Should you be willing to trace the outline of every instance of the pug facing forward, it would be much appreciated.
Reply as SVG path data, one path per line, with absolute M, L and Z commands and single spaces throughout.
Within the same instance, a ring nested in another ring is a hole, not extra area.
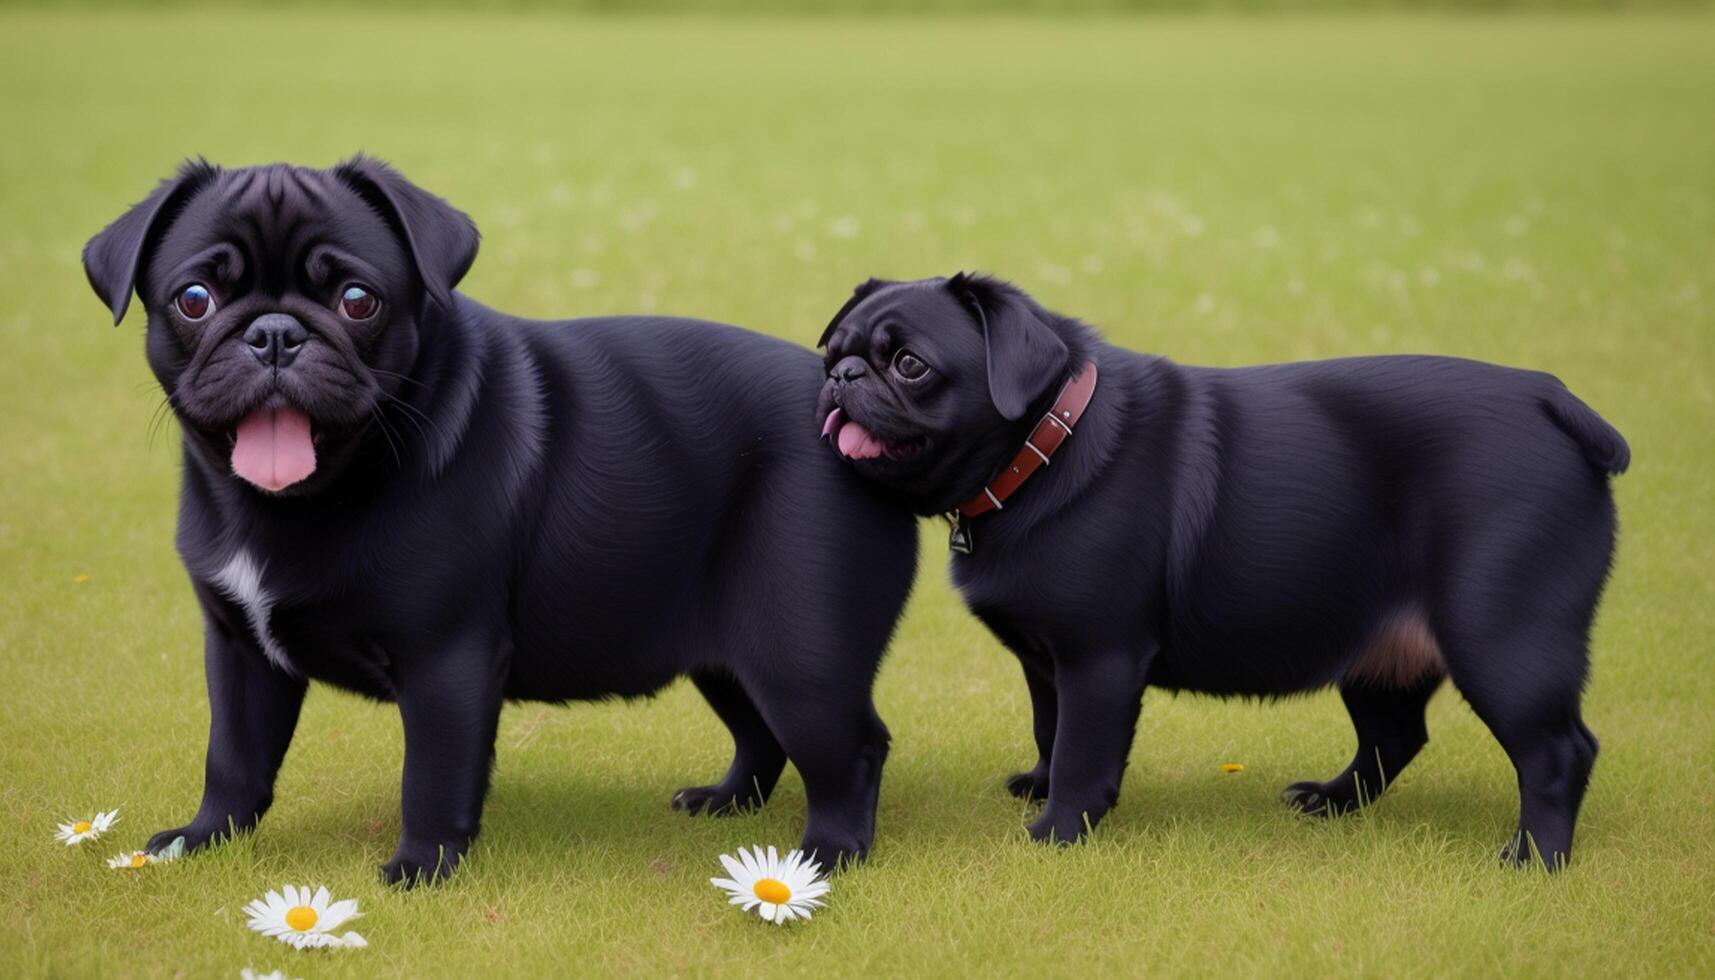
M 1440 357 L 1380 357 L 1230 369 L 1193 368 L 1117 348 L 1002 281 L 960 274 L 950 279 L 863 283 L 824 332 L 823 434 L 860 473 L 891 488 L 921 515 L 948 514 L 954 522 L 952 576 L 972 610 L 1021 661 L 1033 707 L 1038 764 L 1008 781 L 1014 795 L 1047 800 L 1032 837 L 1075 841 L 1115 804 L 1145 686 L 1226 695 L 1276 696 L 1337 685 L 1358 733 L 1357 755 L 1337 777 L 1287 786 L 1284 799 L 1307 813 L 1335 816 L 1376 798 L 1426 744 L 1425 704 L 1448 676 L 1499 741 L 1517 769 L 1522 814 L 1502 860 L 1528 864 L 1532 847 L 1551 868 L 1565 863 L 1598 742 L 1579 718 L 1589 631 L 1613 556 L 1616 520 L 1608 477 L 1625 471 L 1630 455 L 1623 437 L 1550 375 Z
M 227 170 L 192 163 L 95 237 L 83 255 L 91 284 L 119 322 L 134 288 L 148 311 L 147 357 L 182 428 L 184 461 L 176 543 L 204 613 L 211 718 L 203 800 L 191 823 L 153 836 L 151 852 L 182 838 L 191 849 L 255 824 L 267 810 L 310 678 L 399 704 L 405 734 L 402 837 L 383 877 L 408 882 L 452 872 L 477 833 L 502 701 L 645 696 L 687 673 L 735 738 L 735 760 L 719 783 L 679 791 L 673 805 L 692 812 L 725 812 L 765 801 L 789 758 L 803 775 L 810 816 L 802 845 L 827 866 L 869 849 L 887 736 L 870 700 L 872 680 L 914 575 L 915 523 L 824 451 L 807 429 L 820 370 L 813 352 L 734 327 L 666 318 L 618 317 L 547 323 L 497 313 L 453 291 L 477 253 L 478 233 L 469 218 L 378 162 L 360 157 L 326 171 L 283 165 Z M 845 584 L 850 567 L 863 568 L 871 587 L 856 595 Z

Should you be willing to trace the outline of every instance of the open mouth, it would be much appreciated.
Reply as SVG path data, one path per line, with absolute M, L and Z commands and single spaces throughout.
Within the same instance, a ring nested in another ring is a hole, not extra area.
M 278 492 L 308 478 L 316 469 L 315 437 L 309 417 L 300 410 L 276 398 L 247 414 L 230 434 L 232 470 L 236 475 L 263 490 Z
M 918 456 L 926 446 L 926 440 L 922 437 L 906 440 L 891 440 L 873 434 L 861 424 L 847 417 L 842 408 L 836 407 L 829 413 L 822 430 L 822 438 L 831 440 L 839 453 L 849 460 L 903 460 Z

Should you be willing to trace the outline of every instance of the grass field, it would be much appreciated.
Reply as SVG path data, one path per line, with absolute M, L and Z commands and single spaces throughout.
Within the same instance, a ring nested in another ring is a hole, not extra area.
M 0 677 L 0 976 L 227 976 L 248 965 L 304 977 L 529 974 L 905 975 L 1715 975 L 1715 587 L 1715 17 L 1478 19 L 710 22 L 377 16 L 11 13 L 0 20 Z M 1604 743 L 1570 871 L 1555 878 L 1493 865 L 1518 806 L 1507 759 L 1454 692 L 1431 705 L 1432 743 L 1386 801 L 1362 816 L 1322 825 L 1288 815 L 1274 797 L 1285 782 L 1335 773 L 1353 747 L 1345 712 L 1331 693 L 1269 705 L 1148 695 L 1122 803 L 1090 845 L 1059 853 L 1029 844 L 1001 776 L 1032 761 L 1026 694 L 1016 665 L 964 612 L 946 584 L 942 530 L 927 526 L 921 578 L 877 695 L 894 737 L 872 862 L 836 882 L 829 909 L 783 931 L 740 916 L 707 884 L 718 853 L 749 842 L 796 843 L 804 799 L 793 774 L 760 815 L 697 821 L 668 811 L 671 790 L 715 776 L 728 760 L 725 732 L 685 684 L 646 704 L 507 708 L 483 837 L 451 886 L 402 894 L 375 881 L 396 840 L 401 743 L 396 711 L 316 687 L 261 832 L 210 854 L 129 876 L 99 860 L 191 815 L 199 795 L 206 716 L 197 611 L 171 546 L 178 437 L 148 424 L 159 398 L 142 360 L 140 315 L 111 330 L 77 263 L 82 242 L 188 154 L 234 165 L 283 159 L 323 166 L 360 148 L 383 156 L 473 214 L 487 239 L 465 291 L 510 311 L 545 316 L 657 310 L 727 320 L 809 343 L 858 279 L 982 268 L 1009 276 L 1130 345 L 1210 365 L 1419 350 L 1551 369 L 1630 437 L 1637 465 L 1617 483 L 1624 541 L 1596 635 L 1586 718 Z M 266 889 L 301 880 L 360 899 L 369 950 L 303 955 L 247 932 L 238 909 Z M 124 816 L 105 840 L 70 850 L 51 840 L 55 820 L 116 804 Z

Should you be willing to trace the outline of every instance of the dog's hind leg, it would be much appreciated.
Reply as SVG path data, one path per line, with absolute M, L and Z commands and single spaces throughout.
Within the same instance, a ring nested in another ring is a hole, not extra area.
M 1569 861 L 1577 816 L 1598 751 L 1598 742 L 1581 720 L 1580 706 L 1585 657 L 1584 638 L 1574 632 L 1541 629 L 1528 613 L 1520 613 L 1520 628 L 1469 653 L 1451 648 L 1449 662 L 1454 683 L 1503 747 L 1516 769 L 1521 802 L 1518 829 L 1501 850 L 1502 863 L 1527 866 L 1539 858 L 1553 871 Z
M 1515 487 L 1516 508 L 1487 515 L 1470 541 L 1455 541 L 1457 557 L 1435 603 L 1437 626 L 1451 680 L 1500 743 L 1516 769 L 1520 800 L 1519 827 L 1501 850 L 1502 863 L 1527 866 L 1539 858 L 1553 871 L 1569 861 L 1577 817 L 1599 747 L 1581 717 L 1582 692 L 1588 673 L 1588 638 L 1612 556 L 1615 518 L 1603 475 L 1589 469 L 1581 456 L 1573 463 L 1581 472 L 1565 474 L 1532 493 Z
M 807 677 L 789 667 L 795 662 L 784 658 L 771 669 L 756 671 L 765 677 L 743 677 L 762 714 L 804 782 L 809 814 L 801 849 L 829 871 L 864 858 L 872 843 L 882 770 L 888 750 L 889 733 L 876 714 L 864 678 Z
M 1426 704 L 1445 678 L 1445 673 L 1437 669 L 1404 686 L 1378 686 L 1370 680 L 1346 680 L 1339 691 L 1351 717 L 1358 739 L 1356 754 L 1344 771 L 1326 782 L 1305 781 L 1292 784 L 1283 791 L 1282 800 L 1304 813 L 1320 816 L 1338 816 L 1374 801 L 1416 756 L 1428 739 L 1425 718 Z
M 766 802 L 782 773 L 786 760 L 786 754 L 749 695 L 732 675 L 717 669 L 699 669 L 691 672 L 692 681 L 730 731 L 735 744 L 734 760 L 722 780 L 714 785 L 690 787 L 679 790 L 671 800 L 674 809 L 694 814 L 703 813 L 721 815 L 757 808 Z

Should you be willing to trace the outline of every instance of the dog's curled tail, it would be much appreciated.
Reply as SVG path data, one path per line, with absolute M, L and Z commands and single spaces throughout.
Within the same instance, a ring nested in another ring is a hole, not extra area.
M 1630 464 L 1631 454 L 1627 442 L 1617 430 L 1557 380 L 1553 389 L 1547 394 L 1544 404 L 1549 415 L 1561 429 L 1576 441 L 1591 464 L 1606 474 L 1617 475 L 1624 473 Z

